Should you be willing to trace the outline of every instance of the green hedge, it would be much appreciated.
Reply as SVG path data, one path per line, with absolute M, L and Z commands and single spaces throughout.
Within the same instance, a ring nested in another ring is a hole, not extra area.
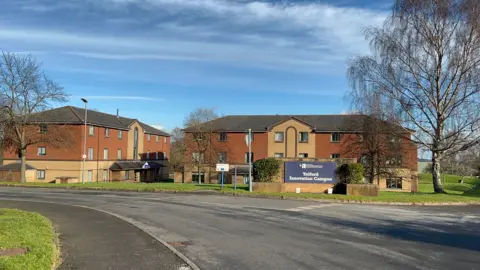
M 255 162 L 253 166 L 255 180 L 261 182 L 273 182 L 273 178 L 279 173 L 280 169 L 280 161 L 274 158 L 269 158 L 265 159 L 262 159 Z
M 336 173 L 338 180 L 339 183 L 350 184 L 363 184 L 364 170 L 363 165 L 356 163 L 353 164 L 343 164 L 337 168 Z

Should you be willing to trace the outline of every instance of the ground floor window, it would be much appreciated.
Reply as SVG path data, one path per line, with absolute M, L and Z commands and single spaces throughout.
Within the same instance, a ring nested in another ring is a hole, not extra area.
M 130 179 L 130 171 L 126 170 L 128 171 L 125 171 L 125 178 L 126 180 Z
M 93 170 L 89 170 L 88 173 L 88 179 L 87 177 L 88 181 L 88 182 L 92 182 L 93 180 Z
M 205 175 L 202 171 L 200 179 L 199 176 L 198 172 L 196 173 L 192 173 L 192 182 L 199 182 L 199 178 L 203 184 L 205 179 Z
M 107 170 L 103 170 L 103 180 L 104 182 L 108 181 L 109 171 Z
M 402 189 L 402 178 L 396 177 L 392 177 L 394 178 L 387 178 L 386 180 L 386 184 L 387 188 L 392 189 Z
M 45 178 L 45 170 L 37 170 L 37 179 L 42 180 L 46 179 Z

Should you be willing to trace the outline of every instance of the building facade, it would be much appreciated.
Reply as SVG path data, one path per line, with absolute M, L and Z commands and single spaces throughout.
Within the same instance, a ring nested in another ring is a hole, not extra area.
M 254 116 L 227 116 L 211 121 L 208 127 L 213 131 L 210 137 L 211 145 L 202 156 L 203 162 L 199 176 L 198 163 L 198 148 L 195 144 L 195 134 L 200 128 L 185 129 L 185 167 L 182 182 L 198 181 L 198 177 L 202 177 L 207 182 L 217 182 L 219 177 L 212 166 L 216 163 L 227 163 L 237 167 L 237 182 L 247 181 L 248 165 L 249 158 L 246 140 L 248 128 L 252 130 L 252 162 L 263 158 L 272 157 L 280 159 L 303 159 L 307 160 L 324 159 L 355 159 L 360 163 L 363 153 L 352 151 L 350 141 L 361 140 L 364 132 L 361 128 L 365 116 L 337 115 L 312 115 L 296 116 L 282 115 Z M 396 126 L 397 133 L 402 135 L 397 137 L 395 142 L 402 146 L 391 159 L 396 159 L 396 168 L 416 172 L 417 168 L 417 146 L 411 142 L 410 137 L 411 130 Z M 389 184 L 385 178 L 380 184 L 380 188 L 387 188 Z M 229 180 L 234 172 L 232 168 L 229 173 Z M 180 182 L 179 178 L 175 181 Z
M 87 182 L 120 181 L 128 180 L 149 182 L 160 181 L 168 177 L 168 169 L 167 164 L 170 153 L 170 135 L 137 120 L 95 111 L 87 111 L 87 127 L 85 138 L 85 109 L 68 106 L 43 112 L 30 127 L 48 136 L 49 130 L 61 126 L 64 135 L 69 137 L 68 144 L 61 147 L 40 143 L 28 146 L 26 156 L 27 164 L 36 171 L 35 175 L 26 180 L 32 182 L 57 182 L 61 181 L 74 182 Z M 6 149 L 4 153 L 4 164 L 7 165 L 19 162 L 17 152 L 13 149 Z M 86 146 L 84 150 L 84 142 L 86 138 Z M 82 156 L 85 155 L 85 163 Z

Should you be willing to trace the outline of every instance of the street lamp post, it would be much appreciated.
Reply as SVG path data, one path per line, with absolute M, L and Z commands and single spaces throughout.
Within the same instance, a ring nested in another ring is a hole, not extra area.
M 81 97 L 82 103 L 83 101 L 85 105 L 85 109 L 84 126 L 84 143 L 83 152 L 82 159 L 83 157 L 82 170 L 82 184 L 86 183 L 85 182 L 84 179 L 85 171 L 86 153 L 87 127 L 87 106 L 88 102 L 86 99 L 82 98 Z

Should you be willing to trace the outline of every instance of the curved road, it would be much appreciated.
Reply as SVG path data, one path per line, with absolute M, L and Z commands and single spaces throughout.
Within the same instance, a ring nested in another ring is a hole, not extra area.
M 171 243 L 202 269 L 408 269 L 480 269 L 480 206 L 433 207 L 404 207 L 342 204 L 229 197 L 213 195 L 186 195 L 155 193 L 130 193 L 44 189 L 0 188 L 0 200 L 24 200 L 88 206 L 121 215 L 142 228 Z

